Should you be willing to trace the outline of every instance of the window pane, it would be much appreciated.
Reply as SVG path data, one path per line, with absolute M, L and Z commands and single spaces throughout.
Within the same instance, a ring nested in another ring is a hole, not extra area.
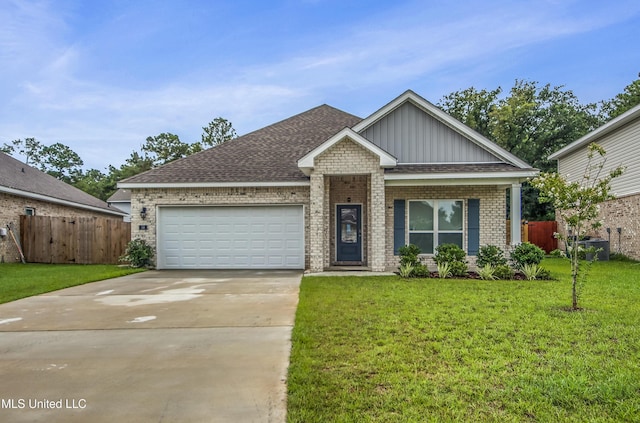
M 433 202 L 429 201 L 411 201 L 409 204 L 410 209 L 409 218 L 409 230 L 433 230 L 433 209 L 434 211 Z
M 463 248 L 462 241 L 463 237 L 462 234 L 458 233 L 445 233 L 439 232 L 438 237 L 439 245 L 446 244 L 451 243 L 449 244 L 454 244 L 460 247 L 461 248 Z
M 420 248 L 422 254 L 433 254 L 433 233 L 410 233 L 409 240 L 410 244 L 414 244 Z
M 463 230 L 463 201 L 454 201 L 442 200 L 437 204 L 439 205 L 438 214 L 438 226 L 439 230 Z

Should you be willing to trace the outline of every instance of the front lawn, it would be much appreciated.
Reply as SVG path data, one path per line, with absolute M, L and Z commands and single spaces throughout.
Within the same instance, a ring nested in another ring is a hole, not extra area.
M 543 263 L 559 281 L 498 281 L 421 279 L 404 280 L 397 277 L 306 277 L 302 280 L 288 380 L 288 421 L 293 422 L 343 422 L 492 421 L 497 422 L 546 421 L 638 421 L 640 414 L 640 265 L 635 263 L 607 262 L 595 263 L 581 299 L 582 312 L 570 312 L 571 290 L 568 261 L 547 258 Z
M 0 304 L 35 295 L 95 281 L 108 279 L 142 271 L 142 269 L 135 269 L 110 265 L 72 265 L 50 264 L 6 264 L 0 264 Z

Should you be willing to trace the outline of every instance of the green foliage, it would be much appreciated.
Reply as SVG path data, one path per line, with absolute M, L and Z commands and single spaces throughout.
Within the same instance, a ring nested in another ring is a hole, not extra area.
M 203 132 L 200 143 L 203 148 L 212 147 L 223 143 L 237 137 L 237 134 L 231 123 L 227 120 L 221 117 L 217 117 L 208 124 L 208 126 L 202 128 Z
M 438 277 L 442 279 L 449 278 L 453 275 L 452 270 L 452 262 L 441 262 L 436 265 L 438 266 L 437 267 Z
M 420 248 L 412 244 L 403 246 L 399 248 L 400 259 L 400 266 L 399 271 L 402 276 L 404 271 L 407 276 L 402 277 L 429 277 L 429 272 L 427 268 L 420 260 L 418 256 L 421 252 Z M 410 270 L 407 274 L 408 268 Z
M 543 269 L 542 268 L 539 264 L 531 263 L 527 263 L 522 266 L 521 270 L 527 280 L 536 280 L 537 278 L 540 274 Z
M 42 264 L 26 264 L 2 263 L 0 267 L 0 285 L 2 289 L 0 293 L 0 303 L 4 303 L 27 297 L 87 283 L 126 275 L 143 271 L 139 269 L 125 268 L 114 265 Z
M 497 279 L 504 280 L 510 280 L 512 279 L 514 275 L 514 271 L 510 266 L 505 264 L 506 265 L 502 265 L 496 266 L 495 270 L 494 275 Z
M 458 246 L 454 244 L 441 244 L 436 247 L 436 251 L 434 257 L 436 264 L 449 263 L 449 266 L 452 276 L 466 276 L 468 269 L 466 261 L 466 253 Z
M 507 264 L 507 260 L 504 256 L 503 250 L 498 247 L 494 245 L 483 245 L 479 250 L 476 263 L 479 268 L 489 264 L 494 267 Z
M 478 268 L 478 274 L 481 280 L 496 280 L 497 278 L 495 275 L 496 267 L 493 265 L 488 263 Z
M 513 264 L 516 269 L 523 270 L 525 265 L 537 265 L 541 263 L 544 258 L 545 254 L 543 250 L 537 246 L 530 243 L 526 242 L 517 246 L 511 253 L 510 257 Z
M 399 275 L 404 278 L 410 278 L 413 274 L 414 270 L 414 266 L 410 263 L 405 263 L 400 265 L 399 270 Z
M 151 260 L 154 255 L 154 250 L 144 239 L 134 239 L 129 242 L 125 251 L 125 253 L 120 259 L 120 261 L 129 263 L 131 267 L 138 268 L 148 266 L 152 264 Z
M 589 230 L 598 229 L 602 224 L 598 218 L 600 204 L 615 197 L 611 193 L 611 181 L 622 174 L 624 170 L 623 166 L 611 167 L 605 172 L 606 152 L 602 147 L 592 142 L 588 147 L 587 165 L 581 178 L 573 182 L 555 172 L 549 173 L 542 173 L 531 181 L 532 185 L 540 190 L 540 201 L 551 203 L 572 234 L 572 243 L 583 238 Z M 570 254 L 572 273 L 572 309 L 578 309 L 578 293 L 580 281 L 585 279 L 580 277 L 580 254 Z M 574 246 L 579 252 L 579 247 Z
M 640 104 L 640 79 L 636 79 L 624 88 L 623 92 L 617 95 L 611 100 L 602 102 L 602 113 L 606 115 L 606 120 L 610 120 L 620 115 L 639 104 Z
M 545 259 L 541 264 L 558 276 L 560 283 L 516 281 L 494 283 L 477 280 L 440 280 L 436 283 L 419 283 L 396 276 L 357 277 L 304 276 L 301 284 L 287 382 L 287 418 L 289 422 L 637 422 L 640 408 L 638 365 L 640 314 L 640 288 L 637 263 L 595 262 L 592 269 L 593 287 L 584 292 L 583 302 L 590 312 L 575 314 L 560 302 L 571 279 L 568 261 L 559 259 Z

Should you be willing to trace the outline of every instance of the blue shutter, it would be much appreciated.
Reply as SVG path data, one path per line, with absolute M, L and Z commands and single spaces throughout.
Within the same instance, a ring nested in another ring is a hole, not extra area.
M 473 256 L 477 255 L 479 250 L 480 244 L 479 238 L 480 238 L 480 199 L 468 199 L 468 254 Z
M 405 245 L 405 200 L 394 200 L 394 255 L 399 255 L 399 249 Z

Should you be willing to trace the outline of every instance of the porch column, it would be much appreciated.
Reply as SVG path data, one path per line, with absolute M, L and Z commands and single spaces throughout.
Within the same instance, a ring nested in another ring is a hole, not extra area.
M 324 189 L 324 175 L 313 172 L 310 176 L 310 207 L 309 254 L 310 268 L 311 272 L 322 272 L 324 269 L 324 203 L 325 196 Z
M 381 272 L 385 270 L 386 264 L 386 241 L 385 220 L 386 216 L 385 203 L 385 194 L 384 173 L 383 169 L 379 169 L 377 172 L 371 173 L 370 179 L 371 201 L 371 215 L 370 219 L 371 231 L 371 235 L 369 245 L 370 265 L 372 271 Z
M 511 222 L 511 244 L 515 246 L 521 243 L 521 184 L 517 183 L 518 184 L 512 184 L 511 189 L 511 214 L 510 218 Z

